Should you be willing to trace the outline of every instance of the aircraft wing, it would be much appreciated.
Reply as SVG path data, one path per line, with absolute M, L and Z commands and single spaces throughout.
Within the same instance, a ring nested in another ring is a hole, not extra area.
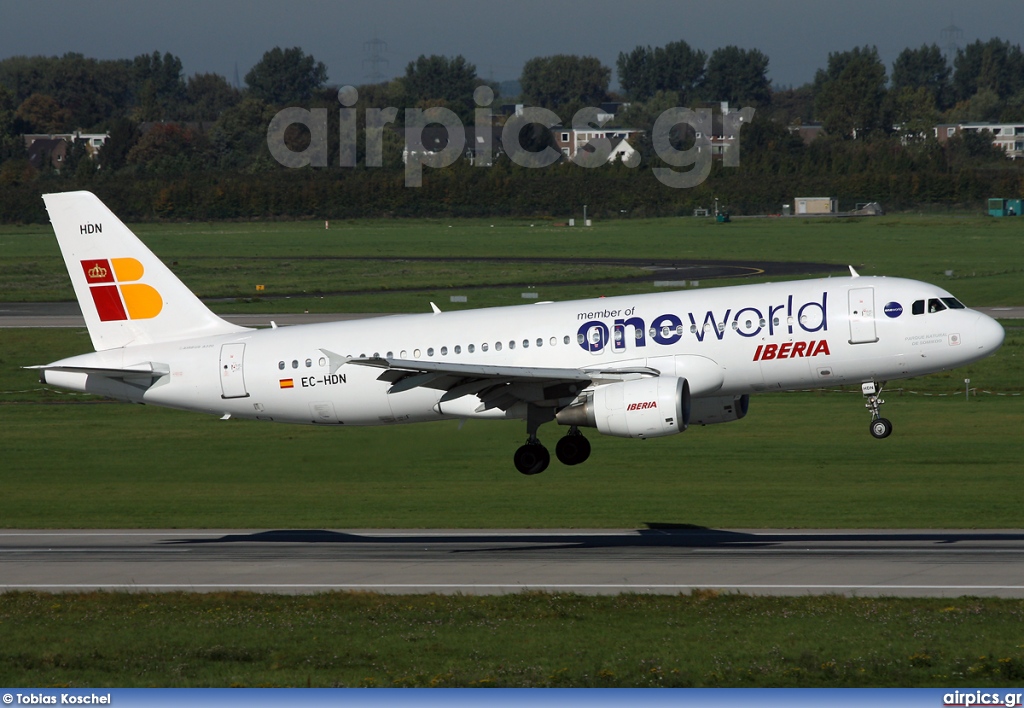
M 589 386 L 660 374 L 657 370 L 644 367 L 609 369 L 594 369 L 494 366 L 377 358 L 345 359 L 346 364 L 384 369 L 378 380 L 390 382 L 389 395 L 421 387 L 444 391 L 439 402 L 443 403 L 468 395 L 477 395 L 483 403 L 481 410 L 493 408 L 506 409 L 520 402 L 549 406 L 568 405 L 581 391 Z

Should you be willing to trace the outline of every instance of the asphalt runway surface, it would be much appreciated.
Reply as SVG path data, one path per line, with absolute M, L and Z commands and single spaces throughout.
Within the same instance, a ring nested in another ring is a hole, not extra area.
M 678 594 L 700 588 L 759 595 L 837 594 L 863 596 L 981 596 L 1024 597 L 1024 530 L 728 530 L 653 526 L 638 530 L 490 530 L 486 531 L 382 530 L 8 530 L 0 531 L 0 590 L 85 591 L 245 591 L 283 593 L 309 593 L 344 590 L 396 593 L 504 594 L 529 590 L 591 594 L 645 593 Z

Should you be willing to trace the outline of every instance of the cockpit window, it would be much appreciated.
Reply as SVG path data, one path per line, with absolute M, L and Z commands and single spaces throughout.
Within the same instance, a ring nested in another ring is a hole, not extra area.
M 912 305 L 912 315 L 920 315 L 924 314 L 925 310 L 925 300 L 916 300 Z
M 964 305 L 954 297 L 943 297 L 942 300 L 946 305 L 950 309 L 966 309 L 965 305 Z
M 937 298 L 932 298 L 928 300 L 928 313 L 935 313 L 947 309 L 945 304 L 941 300 Z

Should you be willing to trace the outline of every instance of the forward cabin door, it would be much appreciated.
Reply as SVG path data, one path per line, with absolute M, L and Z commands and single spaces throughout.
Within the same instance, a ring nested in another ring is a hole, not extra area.
M 220 376 L 222 388 L 222 398 L 227 399 L 248 397 L 244 379 L 243 363 L 245 344 L 241 343 L 223 344 L 220 356 Z
M 865 288 L 854 288 L 849 291 L 849 302 L 850 344 L 873 343 L 878 341 L 875 324 L 873 287 Z

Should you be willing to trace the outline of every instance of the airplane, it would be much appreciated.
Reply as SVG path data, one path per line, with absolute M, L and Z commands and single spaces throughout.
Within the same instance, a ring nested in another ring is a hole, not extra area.
M 36 367 L 44 384 L 112 398 L 234 418 L 318 425 L 391 425 L 447 419 L 518 419 L 526 422 L 527 441 L 513 454 L 516 469 L 530 476 L 548 467 L 551 454 L 538 438 L 539 426 L 552 421 L 567 428 L 554 453 L 564 465 L 581 464 L 592 451 L 581 427 L 618 437 L 648 438 L 678 434 L 690 427 L 744 419 L 753 393 L 860 383 L 870 417 L 869 433 L 880 440 L 892 433 L 892 423 L 880 414 L 884 382 L 952 369 L 988 357 L 1003 344 L 1004 330 L 994 319 L 966 307 L 942 287 L 909 279 L 861 276 L 850 266 L 850 276 L 446 312 L 387 316 L 362 320 L 255 329 L 234 325 L 213 314 L 93 193 L 80 191 L 42 195 L 95 350 Z

